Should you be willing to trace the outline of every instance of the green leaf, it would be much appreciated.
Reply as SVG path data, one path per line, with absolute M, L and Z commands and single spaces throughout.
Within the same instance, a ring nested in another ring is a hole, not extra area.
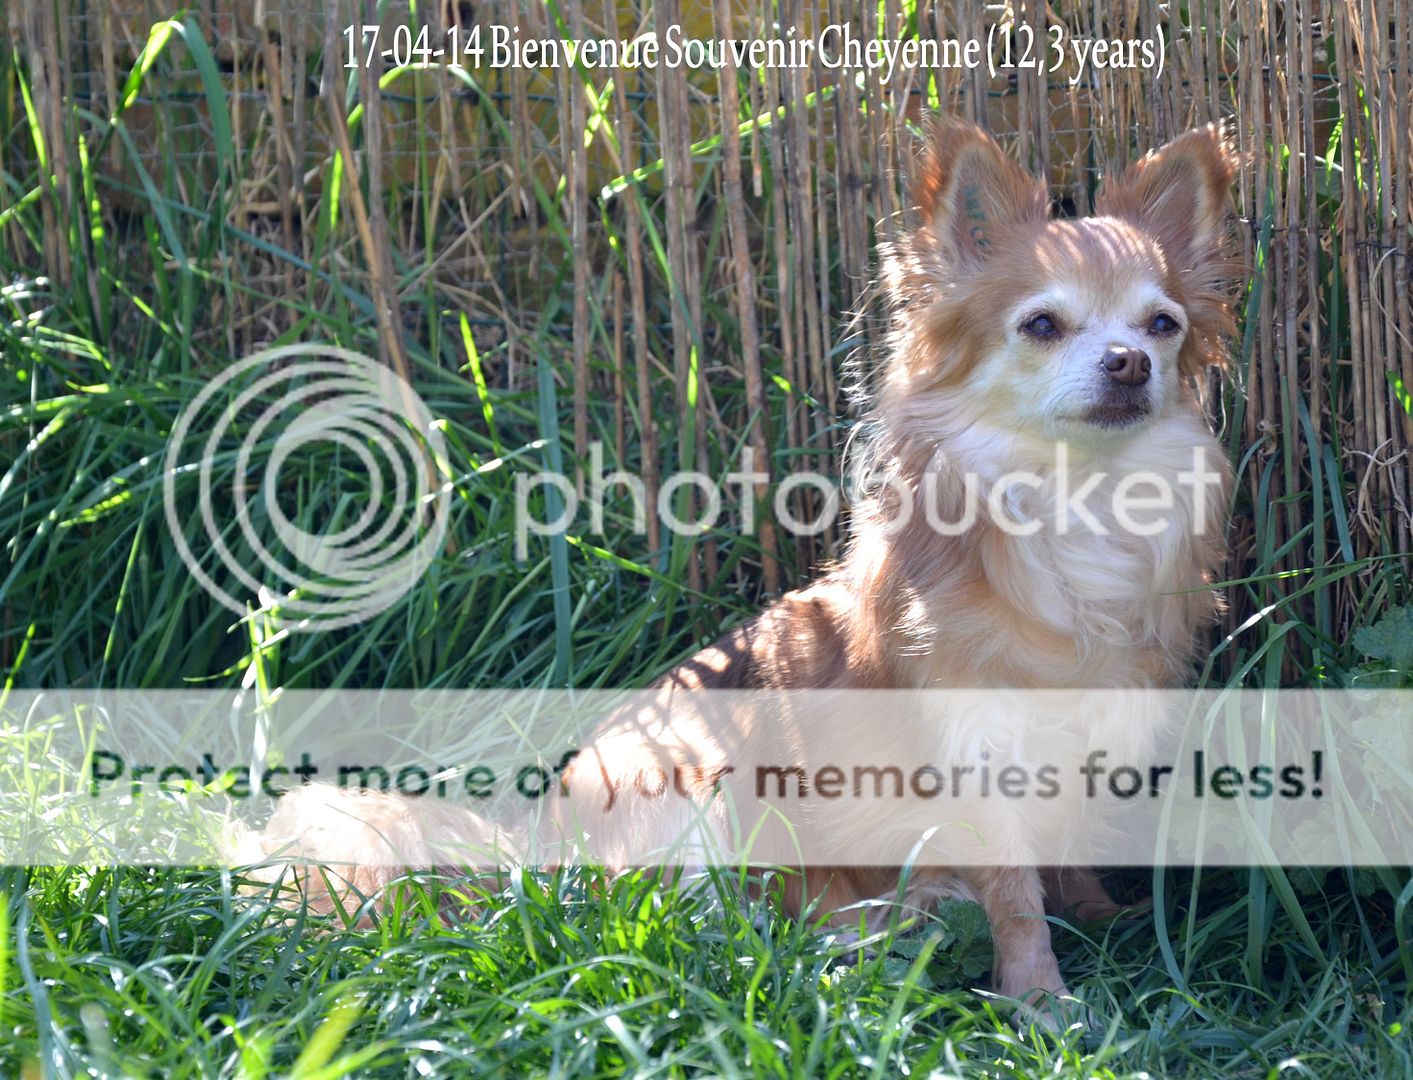
M 1405 412 L 1413 417 L 1413 395 L 1400 376 L 1392 371 L 1387 371 L 1386 376 L 1395 397 Z
M 968 984 L 984 977 L 992 969 L 993 957 L 989 923 L 981 904 L 957 899 L 943 899 L 937 904 L 936 917 L 944 932 L 940 946 L 933 957 L 930 973 L 938 985 Z
M 1403 606 L 1390 609 L 1381 620 L 1371 626 L 1359 628 L 1353 636 L 1353 643 L 1363 654 L 1385 661 L 1392 667 L 1402 671 L 1413 671 L 1413 606 Z

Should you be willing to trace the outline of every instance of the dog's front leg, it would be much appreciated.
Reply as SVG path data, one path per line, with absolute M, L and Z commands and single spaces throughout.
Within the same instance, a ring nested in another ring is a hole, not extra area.
M 1068 996 L 1051 943 L 1049 926 L 1044 917 L 1044 895 L 1039 871 L 1035 868 L 975 867 L 960 872 L 985 909 L 991 929 L 995 952 L 994 985 L 998 992 L 1029 1004 L 1039 1004 L 1047 995 Z

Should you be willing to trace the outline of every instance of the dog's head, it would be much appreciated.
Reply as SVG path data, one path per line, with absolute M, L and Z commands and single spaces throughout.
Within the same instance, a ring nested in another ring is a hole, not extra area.
M 1134 163 L 1100 192 L 1093 217 L 1053 219 L 1043 183 L 1025 173 L 979 128 L 954 120 L 936 121 L 911 183 L 916 219 L 887 253 L 882 283 L 894 307 L 895 346 L 883 393 L 895 397 L 942 391 L 973 420 L 1049 440 L 1101 441 L 1140 429 L 1181 400 L 1183 379 L 1225 359 L 1224 341 L 1233 328 L 1225 286 L 1232 271 L 1225 254 L 1228 193 L 1237 158 L 1215 125 L 1189 132 Z

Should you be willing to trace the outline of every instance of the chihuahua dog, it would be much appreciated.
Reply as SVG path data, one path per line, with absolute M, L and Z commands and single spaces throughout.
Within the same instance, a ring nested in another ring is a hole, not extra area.
M 1210 365 L 1223 365 L 1231 331 L 1226 222 L 1237 158 L 1216 125 L 1192 131 L 1141 158 L 1102 187 L 1092 217 L 1055 219 L 1044 184 L 1026 173 L 980 128 L 955 120 L 932 121 L 911 181 L 911 217 L 884 249 L 879 286 L 892 321 L 866 418 L 863 457 L 879 483 L 852 506 L 850 543 L 838 565 L 666 675 L 657 686 L 669 697 L 714 689 L 1140 688 L 1178 686 L 1188 679 L 1201 639 L 1220 602 L 1209 584 L 1223 557 L 1226 466 L 1196 399 L 1195 385 Z M 1118 910 L 1090 868 L 1047 866 L 1042 838 L 1057 807 L 1047 804 L 1015 819 L 1015 863 L 919 874 L 910 892 L 972 896 L 984 906 L 994 934 L 997 991 L 1027 1002 L 1068 994 L 1051 945 L 1045 906 L 1099 916 Z M 1132 473 L 1167 479 L 1178 492 L 1159 531 L 1124 529 L 1102 496 L 1068 528 L 1007 529 L 1008 502 L 984 501 L 965 529 L 937 529 L 934 520 L 959 520 L 969 478 L 1000 485 L 1024 474 L 1025 517 L 1051 527 L 1069 513 L 1056 482 L 1063 467 L 1068 485 L 1110 494 Z M 405 800 L 310 788 L 287 795 L 270 834 L 309 834 L 334 800 L 341 813 L 409 832 L 411 850 L 423 851 L 426 831 L 458 826 L 410 815 Z M 589 740 L 562 779 L 592 805 L 594 788 L 617 791 L 658 756 L 634 724 L 610 723 Z M 899 870 L 844 865 L 809 868 L 830 911 L 895 893 Z M 700 750 L 719 736 L 696 718 L 670 734 L 676 746 Z M 868 843 L 855 814 L 839 806 L 838 845 Z M 1193 493 L 1178 481 L 1198 462 L 1219 480 Z M 357 879 L 359 891 L 374 891 L 393 875 L 391 870 Z M 1012 759 L 1025 760 L 1028 735 L 1010 732 Z M 769 738 L 768 732 L 733 732 L 733 745 Z M 641 827 L 643 819 L 622 815 L 601 828 Z M 1104 733 L 1143 746 L 1144 732 Z M 799 883 L 788 902 L 808 899 Z

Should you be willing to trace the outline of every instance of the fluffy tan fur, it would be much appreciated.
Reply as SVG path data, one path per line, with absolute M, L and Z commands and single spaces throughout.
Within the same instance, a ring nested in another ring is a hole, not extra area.
M 1038 401 L 1047 391 L 1047 353 L 1014 340 L 1016 298 L 1060 288 L 1078 291 L 1085 311 L 1103 313 L 1140 283 L 1175 306 L 1183 324 L 1180 344 L 1173 341 L 1169 392 L 1151 417 L 1133 429 L 1079 438 L 1072 466 L 1081 477 L 1103 469 L 1116 479 L 1139 468 L 1174 477 L 1198 452 L 1216 470 L 1225 466 L 1187 383 L 1208 365 L 1221 364 L 1232 323 L 1226 288 L 1232 269 L 1225 252 L 1227 194 L 1237 162 L 1217 128 L 1196 129 L 1138 161 L 1103 189 L 1094 218 L 1052 221 L 1046 192 L 979 129 L 953 119 L 934 123 L 912 180 L 914 207 L 909 220 L 883 254 L 879 288 L 892 314 L 887 355 L 876 374 L 859 460 L 877 484 L 851 511 L 852 543 L 838 565 L 662 678 L 662 698 L 705 689 L 1150 687 L 1178 685 L 1189 675 L 1201 632 L 1219 603 L 1208 584 L 1223 555 L 1224 490 L 1210 491 L 1205 507 L 1179 501 L 1170 527 L 1159 536 L 1011 535 L 983 512 L 973 528 L 943 536 L 925 522 L 928 504 L 945 517 L 961 503 L 963 471 L 990 476 L 1050 468 L 1053 433 L 1034 429 L 1016 412 L 1017 394 Z M 995 933 L 998 989 L 1017 997 L 1066 993 L 1041 914 L 1051 904 L 1087 904 L 1095 915 L 1111 904 L 1093 874 L 1082 868 L 1043 871 L 1034 866 L 1049 824 L 1025 818 L 1028 809 L 1006 824 L 1016 835 L 1016 867 L 965 867 L 918 875 L 913 894 L 963 892 L 982 901 Z M 661 748 L 630 723 L 597 732 L 565 778 L 571 787 L 629 786 L 640 771 L 657 765 Z M 821 891 L 832 909 L 893 892 L 899 877 L 895 868 L 811 867 L 792 899 Z M 685 722 L 673 731 L 669 714 L 666 739 L 695 760 L 711 759 L 728 734 Z M 815 850 L 867 842 L 856 821 L 823 821 Z M 1149 732 L 1093 731 L 1077 737 L 1142 749 Z M 735 747 L 782 737 L 760 728 L 728 733 Z M 665 829 L 669 823 L 622 817 L 597 827 Z M 1037 514 L 1052 514 L 1047 488 L 1035 495 Z M 1200 509 L 1212 524 L 1201 534 L 1192 525 Z M 1020 732 L 1013 753 L 1027 753 L 1027 734 Z M 907 508 L 910 524 L 892 527 Z M 947 736 L 964 747 L 967 732 Z

